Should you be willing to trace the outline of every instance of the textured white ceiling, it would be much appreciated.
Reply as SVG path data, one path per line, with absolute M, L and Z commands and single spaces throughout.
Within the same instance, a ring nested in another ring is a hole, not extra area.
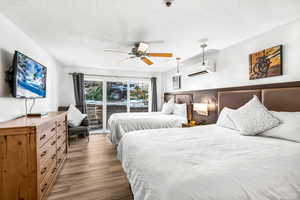
M 209 38 L 209 48 L 221 49 L 243 40 L 249 38 L 300 17 L 300 0 L 294 0 L 205 0 L 176 0 L 171 8 L 164 7 L 163 0 L 44 0 L 0 0 L 0 12 L 7 16 L 8 18 L 49 52 L 64 65 L 71 65 L 121 70 L 152 71 L 164 71 L 176 66 L 174 61 L 169 62 L 165 59 L 153 59 L 156 64 L 150 67 L 136 60 L 123 64 L 118 63 L 127 55 L 104 53 L 103 49 L 121 49 L 129 52 L 130 48 L 118 45 L 118 42 L 154 40 L 165 40 L 165 44 L 154 44 L 149 48 L 154 52 L 172 52 L 185 59 L 200 52 L 198 40 L 202 38 Z

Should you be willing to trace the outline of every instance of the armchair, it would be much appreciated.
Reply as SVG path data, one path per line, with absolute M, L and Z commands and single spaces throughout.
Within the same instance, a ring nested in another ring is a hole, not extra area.
M 90 136 L 89 129 L 89 121 L 87 116 L 78 127 L 74 127 L 68 126 L 69 134 L 69 138 L 72 137 L 77 137 L 77 139 L 79 135 L 83 135 L 85 138 L 86 136 L 89 142 L 89 134 Z M 60 106 L 59 108 L 58 106 L 58 111 L 67 111 L 69 107 L 70 106 Z M 76 106 L 79 110 L 80 110 L 80 108 Z

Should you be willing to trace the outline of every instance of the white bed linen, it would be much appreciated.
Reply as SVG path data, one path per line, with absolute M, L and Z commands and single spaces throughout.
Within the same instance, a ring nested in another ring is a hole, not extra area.
M 157 130 L 137 131 L 126 134 L 121 141 L 118 147 L 118 156 L 122 163 L 123 168 L 127 175 L 133 191 L 135 199 L 140 200 L 280 200 L 300 200 L 300 144 L 289 141 L 258 136 L 242 136 L 233 130 L 220 127 L 213 125 L 181 129 L 163 129 Z
M 118 144 L 121 139 L 123 135 L 131 131 L 140 130 L 150 129 L 169 128 L 178 128 L 182 127 L 182 123 L 186 123 L 187 119 L 183 117 L 171 114 L 164 114 L 160 112 L 147 112 L 143 113 L 116 113 L 110 116 L 108 123 L 111 135 L 110 133 L 109 137 L 113 144 Z

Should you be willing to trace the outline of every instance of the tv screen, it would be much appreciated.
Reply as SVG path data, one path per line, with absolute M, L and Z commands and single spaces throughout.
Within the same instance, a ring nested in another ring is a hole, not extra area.
M 13 95 L 17 98 L 45 98 L 46 96 L 46 82 L 47 68 L 39 63 L 30 58 L 23 54 L 17 51 L 15 53 L 13 65 L 14 73 L 14 88 Z

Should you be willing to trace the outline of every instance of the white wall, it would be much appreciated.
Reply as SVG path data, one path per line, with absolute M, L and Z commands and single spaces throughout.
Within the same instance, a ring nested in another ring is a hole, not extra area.
M 24 100 L 12 98 L 8 85 L 5 81 L 5 72 L 11 65 L 13 58 L 14 51 L 17 50 L 34 59 L 46 66 L 48 71 L 47 76 L 47 98 L 43 99 L 37 99 L 33 112 L 41 112 L 56 111 L 58 103 L 57 76 L 58 75 L 57 70 L 58 67 L 54 59 L 50 56 L 30 38 L 19 29 L 6 18 L 0 14 L 0 121 L 5 121 L 16 117 L 24 114 L 25 112 Z
M 73 83 L 72 76 L 68 73 L 79 72 L 87 74 L 105 75 L 114 76 L 126 76 L 147 77 L 157 77 L 157 84 L 158 98 L 161 99 L 161 90 L 162 92 L 161 83 L 161 77 L 159 73 L 136 72 L 132 71 L 125 71 L 107 70 L 94 68 L 82 67 L 75 67 L 65 66 L 60 69 L 59 82 L 60 87 L 59 94 L 59 104 L 60 106 L 64 106 L 72 104 L 75 104 L 74 93 Z M 159 107 L 161 106 L 159 102 Z
M 299 61 L 300 55 L 300 19 L 289 24 L 276 28 L 271 31 L 242 42 L 222 50 L 218 54 L 213 56 L 216 58 L 217 64 L 217 72 L 212 74 L 207 74 L 194 77 L 187 77 L 186 75 L 182 77 L 182 89 L 178 91 L 181 91 L 207 89 L 229 87 L 251 85 L 273 83 L 295 81 L 300 81 L 300 65 Z M 275 77 L 256 80 L 249 80 L 248 69 L 249 71 L 249 54 L 280 44 L 283 44 L 283 76 L 279 76 Z M 174 70 L 163 73 L 162 78 L 163 89 L 161 93 L 168 91 L 172 91 L 172 82 L 171 78 L 175 72 L 175 68 Z M 189 70 L 187 66 L 180 69 L 183 74 Z M 194 68 L 198 66 L 191 66 Z

